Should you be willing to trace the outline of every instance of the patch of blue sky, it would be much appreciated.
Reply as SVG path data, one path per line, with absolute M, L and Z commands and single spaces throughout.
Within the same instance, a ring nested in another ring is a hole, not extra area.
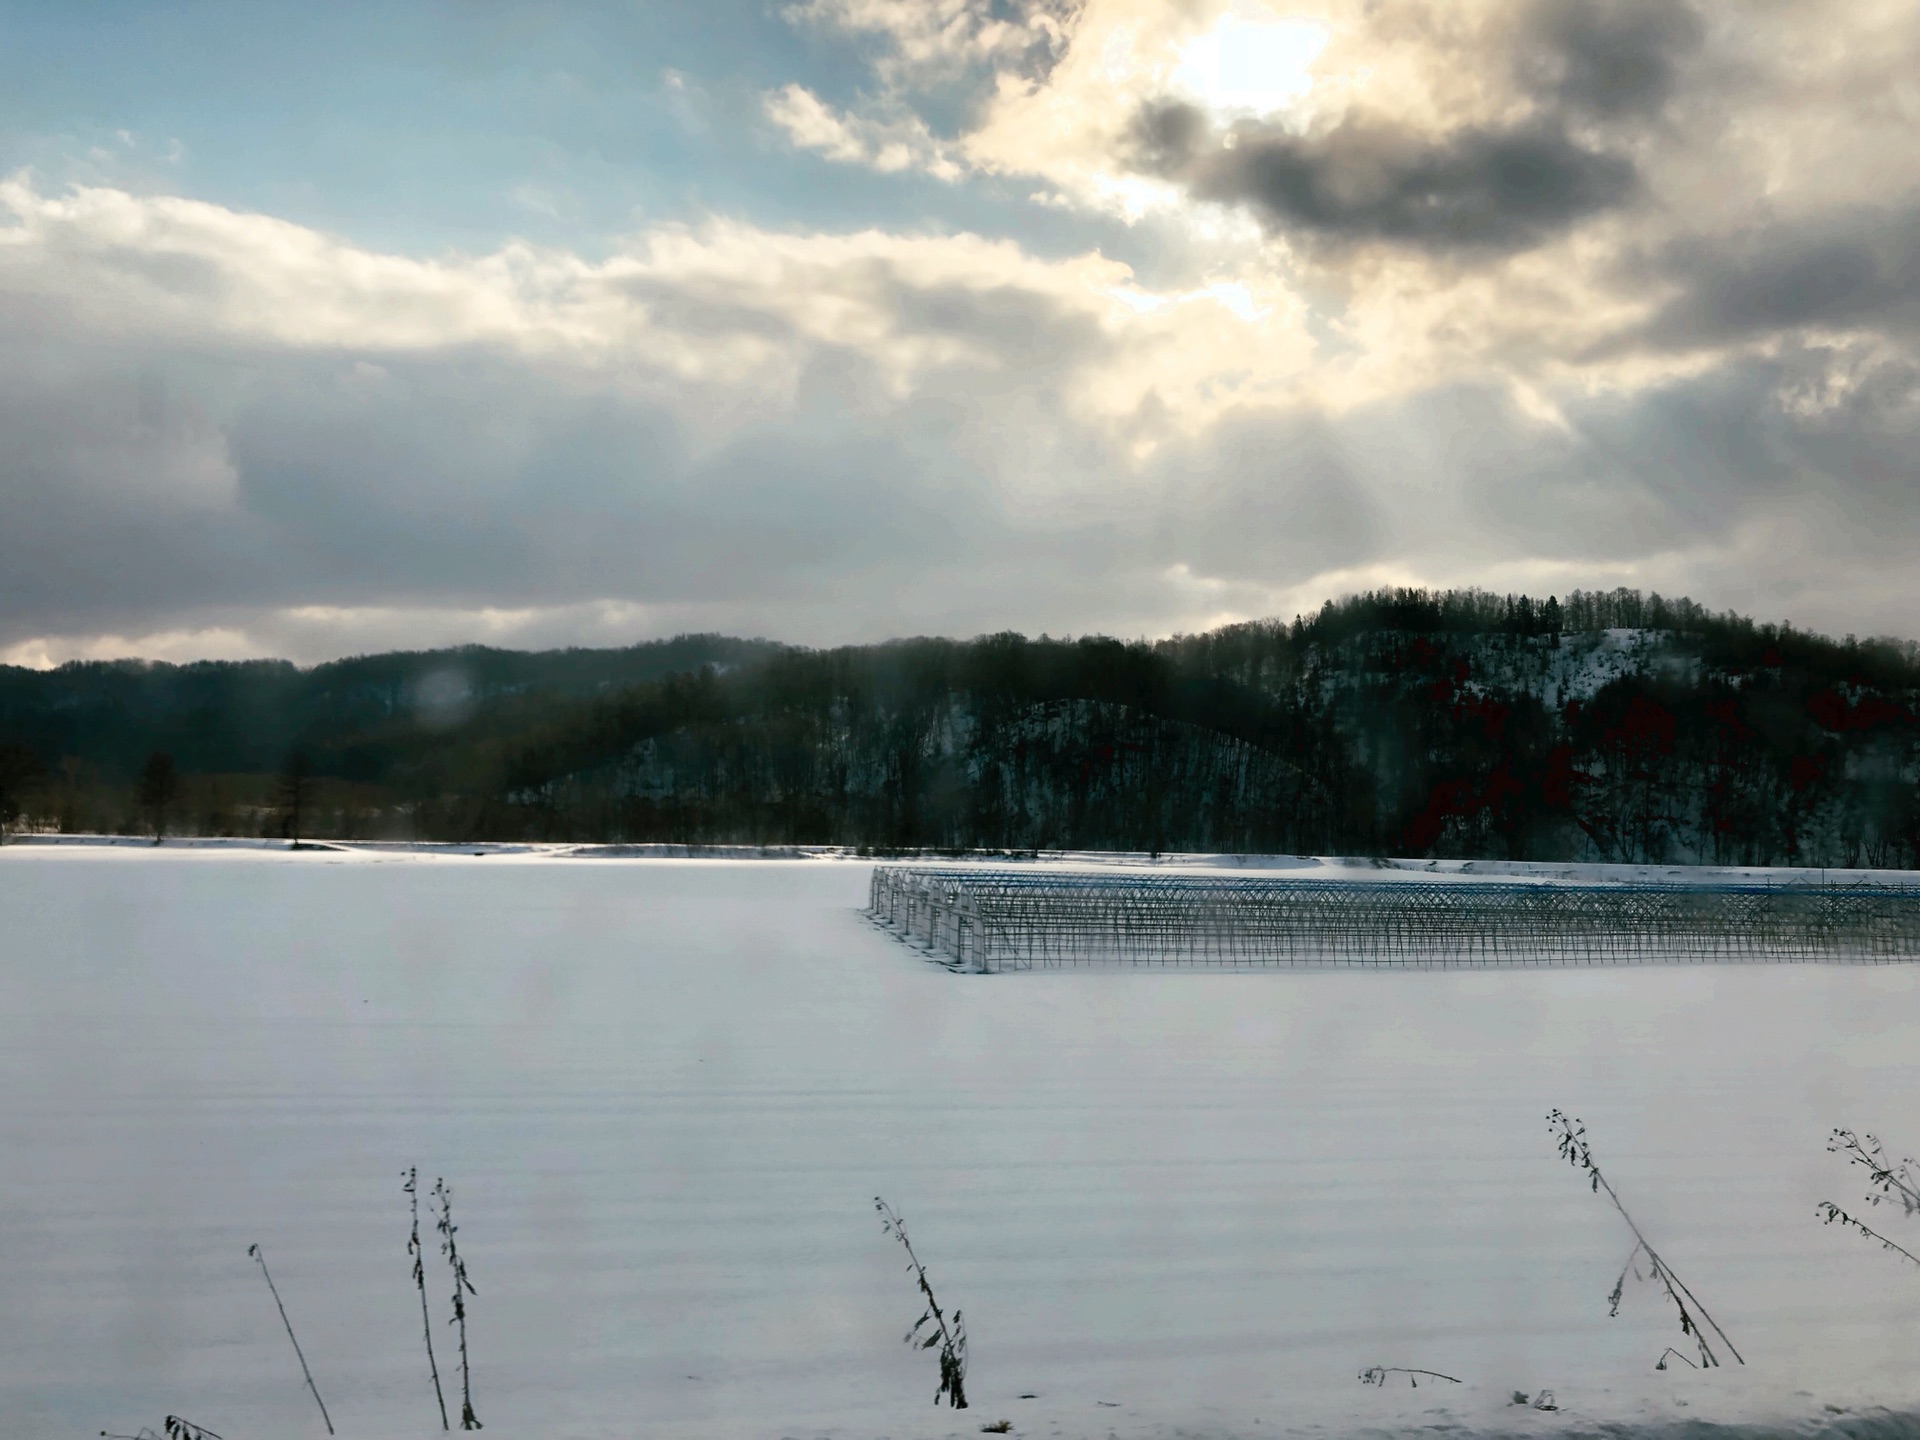
M 415 254 L 489 250 L 512 236 L 596 255 L 646 224 L 723 214 L 773 228 L 955 230 L 1014 235 L 1046 254 L 1128 246 L 1122 227 L 1032 206 L 1029 183 L 972 180 L 954 186 L 919 174 L 882 175 L 794 151 L 763 116 L 764 93 L 797 82 L 837 105 L 854 101 L 873 74 L 843 41 L 791 24 L 766 0 L 644 4 L 335 1 L 323 6 L 204 0 L 169 5 L 0 0 L 0 173 L 31 167 L 43 187 L 97 182 L 153 193 L 176 193 L 344 234 L 363 245 Z

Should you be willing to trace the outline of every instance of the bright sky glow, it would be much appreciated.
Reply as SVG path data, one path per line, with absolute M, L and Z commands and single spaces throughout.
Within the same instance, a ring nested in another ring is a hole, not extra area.
M 1213 28 L 1186 47 L 1171 79 L 1217 114 L 1267 115 L 1286 108 L 1312 90 L 1310 68 L 1329 40 L 1325 27 L 1308 21 L 1275 17 L 1263 9 L 1231 11 Z
M 1920 607 L 1920 273 L 1908 262 L 1920 224 L 1920 34 L 1913 0 L 1743 7 L 1736 27 L 1708 0 L 1454 0 L 706 0 L 702 5 L 335 0 L 325 6 L 0 3 L 0 666 L 118 655 L 331 657 L 450 644 L 615 645 L 688 630 L 834 644 L 907 633 L 1189 633 L 1227 616 L 1290 615 L 1350 589 L 1411 583 L 1551 591 L 1631 585 L 1837 632 L 1914 634 Z

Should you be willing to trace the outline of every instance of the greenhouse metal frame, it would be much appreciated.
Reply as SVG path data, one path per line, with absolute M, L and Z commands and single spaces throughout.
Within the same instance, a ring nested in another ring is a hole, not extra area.
M 1886 884 L 1624 883 L 1453 879 L 1315 879 L 1156 872 L 1083 872 L 976 867 L 878 866 L 872 874 L 869 914 L 875 922 L 955 968 L 992 972 L 1098 965 L 1252 968 L 1280 966 L 1364 966 L 1425 968 L 1703 963 L 1896 963 L 1920 959 L 1920 888 Z

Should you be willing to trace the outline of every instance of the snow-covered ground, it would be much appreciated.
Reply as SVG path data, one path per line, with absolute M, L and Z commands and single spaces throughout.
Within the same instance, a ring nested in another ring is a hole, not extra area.
M 532 1437 L 968 1436 L 1002 1417 L 1029 1437 L 1339 1435 L 1434 1427 L 1534 1435 L 1661 1432 L 1693 1420 L 1777 1421 L 1793 1432 L 1902 1435 L 1919 1394 L 1920 1270 L 1816 1219 L 1816 1201 L 1858 1202 L 1862 1185 L 1823 1144 L 1844 1123 L 1920 1151 L 1920 974 L 1905 967 L 1734 967 L 1518 972 L 948 974 L 863 921 L 868 865 L 847 859 L 573 861 L 550 854 L 7 846 L 0 870 L 0 1436 L 127 1434 L 179 1412 L 233 1439 L 324 1434 L 247 1245 L 261 1244 L 342 1436 L 423 1438 L 438 1431 L 407 1268 L 402 1167 L 450 1178 L 471 1274 L 475 1405 L 491 1433 Z M 1543 1117 L 1556 1104 L 1586 1119 L 1599 1158 L 1649 1236 L 1725 1327 L 1749 1364 L 1708 1374 L 1652 1366 L 1678 1334 L 1660 1296 L 1631 1282 L 1616 1320 L 1605 1299 L 1631 1242 L 1616 1215 L 1555 1157 Z M 934 1358 L 899 1344 L 920 1307 L 870 1207 L 879 1192 L 904 1213 L 943 1300 L 964 1309 L 973 1340 L 970 1411 L 933 1410 Z M 1381 1391 L 1356 1379 L 1371 1364 L 1442 1370 L 1468 1383 Z M 1869 1216 L 1916 1242 L 1920 1218 Z M 1548 1388 L 1558 1411 L 1507 1404 Z

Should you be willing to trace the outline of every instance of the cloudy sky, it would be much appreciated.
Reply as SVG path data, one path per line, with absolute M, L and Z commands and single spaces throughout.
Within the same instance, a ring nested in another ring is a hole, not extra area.
M 1325 596 L 1390 582 L 1549 592 L 1630 584 L 1836 632 L 1920 634 L 1920 16 L 1912 0 L 1444 0 L 658 0 L 0 3 L 0 661 L 39 665 L 85 655 L 326 657 L 398 646 L 610 644 L 704 628 L 817 643 L 998 629 L 1155 635 L 1313 607 Z

